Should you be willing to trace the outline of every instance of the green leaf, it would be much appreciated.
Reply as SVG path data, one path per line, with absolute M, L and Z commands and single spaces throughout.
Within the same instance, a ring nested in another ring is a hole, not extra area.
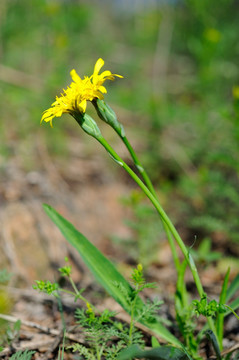
M 210 341 L 211 342 L 213 347 L 216 354 L 216 356 L 217 360 L 222 360 L 222 357 L 221 357 L 219 345 L 217 341 L 216 337 L 212 330 L 207 330 L 205 333 L 207 337 Z
M 21 320 L 17 320 L 14 324 L 14 331 L 19 332 L 21 327 Z
M 22 352 L 24 351 L 19 351 L 15 353 L 15 354 L 10 357 L 10 360 L 31 360 L 33 355 L 34 353 L 35 355 L 35 351 L 24 350 L 26 351 Z
M 151 339 L 152 348 L 155 348 L 160 347 L 160 344 L 156 338 L 157 337 L 152 336 Z
M 223 344 L 222 343 L 223 339 L 223 335 L 224 321 L 225 313 L 220 313 L 220 311 L 217 315 L 216 324 L 217 333 L 219 344 L 220 350 L 224 349 L 223 348 Z M 219 304 L 223 305 L 225 303 L 226 299 L 227 289 L 230 272 L 230 267 L 229 267 L 226 274 L 223 282 L 219 300 Z
M 189 360 L 190 358 L 181 350 L 177 348 L 170 346 L 163 346 L 149 350 L 141 350 L 139 346 L 137 345 L 133 345 L 121 351 L 117 359 L 118 360 L 130 360 L 136 358 L 156 359 L 157 360 Z
M 60 230 L 70 244 L 76 248 L 85 263 L 96 279 L 105 289 L 122 307 L 126 312 L 130 313 L 130 307 L 127 298 L 132 296 L 133 289 L 125 278 L 118 272 L 114 266 L 92 243 L 87 240 L 85 236 L 78 232 L 72 224 L 65 219 L 55 210 L 49 205 L 44 204 L 43 207 L 47 214 Z M 168 342 L 181 347 L 183 346 L 179 340 L 175 337 L 159 322 L 154 322 L 140 321 L 146 326 Z M 144 305 L 143 301 L 138 296 L 137 303 L 137 308 L 141 309 Z M 114 283 L 120 283 L 127 292 L 127 297 Z
M 226 298 L 226 302 L 230 301 L 230 300 L 232 297 L 236 292 L 239 288 L 239 273 L 233 280 L 228 288 Z

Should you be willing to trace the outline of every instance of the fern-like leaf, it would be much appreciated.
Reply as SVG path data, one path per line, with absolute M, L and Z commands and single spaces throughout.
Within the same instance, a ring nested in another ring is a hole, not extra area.
M 34 351 L 24 350 L 26 351 L 19 351 L 15 353 L 15 354 L 10 357 L 10 360 L 31 360 L 33 355 L 36 352 Z

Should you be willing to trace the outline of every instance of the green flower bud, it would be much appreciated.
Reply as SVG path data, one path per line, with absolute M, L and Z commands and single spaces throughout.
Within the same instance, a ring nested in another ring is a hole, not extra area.
M 88 114 L 79 112 L 72 114 L 73 115 L 75 119 L 81 127 L 88 135 L 92 136 L 97 139 L 98 139 L 101 137 L 102 137 L 100 130 L 97 125 L 93 118 L 88 115 Z
M 108 124 L 122 137 L 126 136 L 125 135 L 124 129 L 122 125 L 123 124 L 120 124 L 115 113 L 111 107 L 104 101 L 99 99 L 97 99 L 93 101 L 93 104 L 96 110 L 98 115 L 102 120 Z

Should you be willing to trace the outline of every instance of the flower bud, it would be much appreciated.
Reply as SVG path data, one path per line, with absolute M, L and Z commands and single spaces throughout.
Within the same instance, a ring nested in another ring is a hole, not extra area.
M 125 135 L 124 129 L 122 125 L 123 124 L 120 124 L 115 113 L 112 109 L 105 101 L 98 99 L 94 101 L 93 100 L 93 105 L 94 105 L 98 115 L 102 120 L 108 124 L 122 137 L 126 136 Z
M 76 120 L 83 130 L 84 131 L 89 135 L 92 136 L 97 139 L 101 137 L 102 137 L 100 130 L 95 122 L 92 117 L 85 113 L 81 113 L 77 112 L 77 113 L 72 114 Z

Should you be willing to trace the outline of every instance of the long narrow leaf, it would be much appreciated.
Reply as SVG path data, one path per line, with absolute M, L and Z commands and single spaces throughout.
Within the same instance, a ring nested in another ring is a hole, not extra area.
M 237 274 L 237 275 L 233 280 L 228 288 L 226 297 L 226 301 L 227 303 L 231 300 L 232 296 L 236 293 L 237 290 L 239 290 L 239 274 Z
M 223 340 L 223 329 L 225 313 L 218 313 L 216 322 L 217 334 L 218 337 L 220 350 L 222 350 L 223 346 L 222 342 Z M 228 269 L 223 282 L 219 300 L 219 304 L 224 304 L 226 300 L 227 289 L 230 271 L 230 268 L 228 268 Z
M 221 357 L 219 345 L 217 341 L 216 337 L 212 330 L 207 330 L 205 333 L 207 337 L 210 341 L 211 342 L 213 347 L 216 354 L 216 356 L 217 360 L 222 360 L 222 357 Z
M 132 296 L 133 289 L 125 278 L 119 273 L 111 262 L 90 242 L 86 238 L 86 237 L 76 230 L 74 226 L 53 209 L 51 206 L 44 204 L 43 207 L 47 214 L 60 230 L 70 244 L 76 248 L 85 263 L 96 279 L 105 289 L 122 307 L 126 312 L 130 313 L 130 307 L 127 298 Z M 143 324 L 156 333 L 165 340 L 177 346 L 183 347 L 180 341 L 171 334 L 161 323 L 157 322 L 150 323 L 142 320 Z M 127 293 L 127 297 L 115 284 L 116 283 L 121 284 Z M 144 305 L 140 298 L 138 298 L 137 305 L 138 309 Z

